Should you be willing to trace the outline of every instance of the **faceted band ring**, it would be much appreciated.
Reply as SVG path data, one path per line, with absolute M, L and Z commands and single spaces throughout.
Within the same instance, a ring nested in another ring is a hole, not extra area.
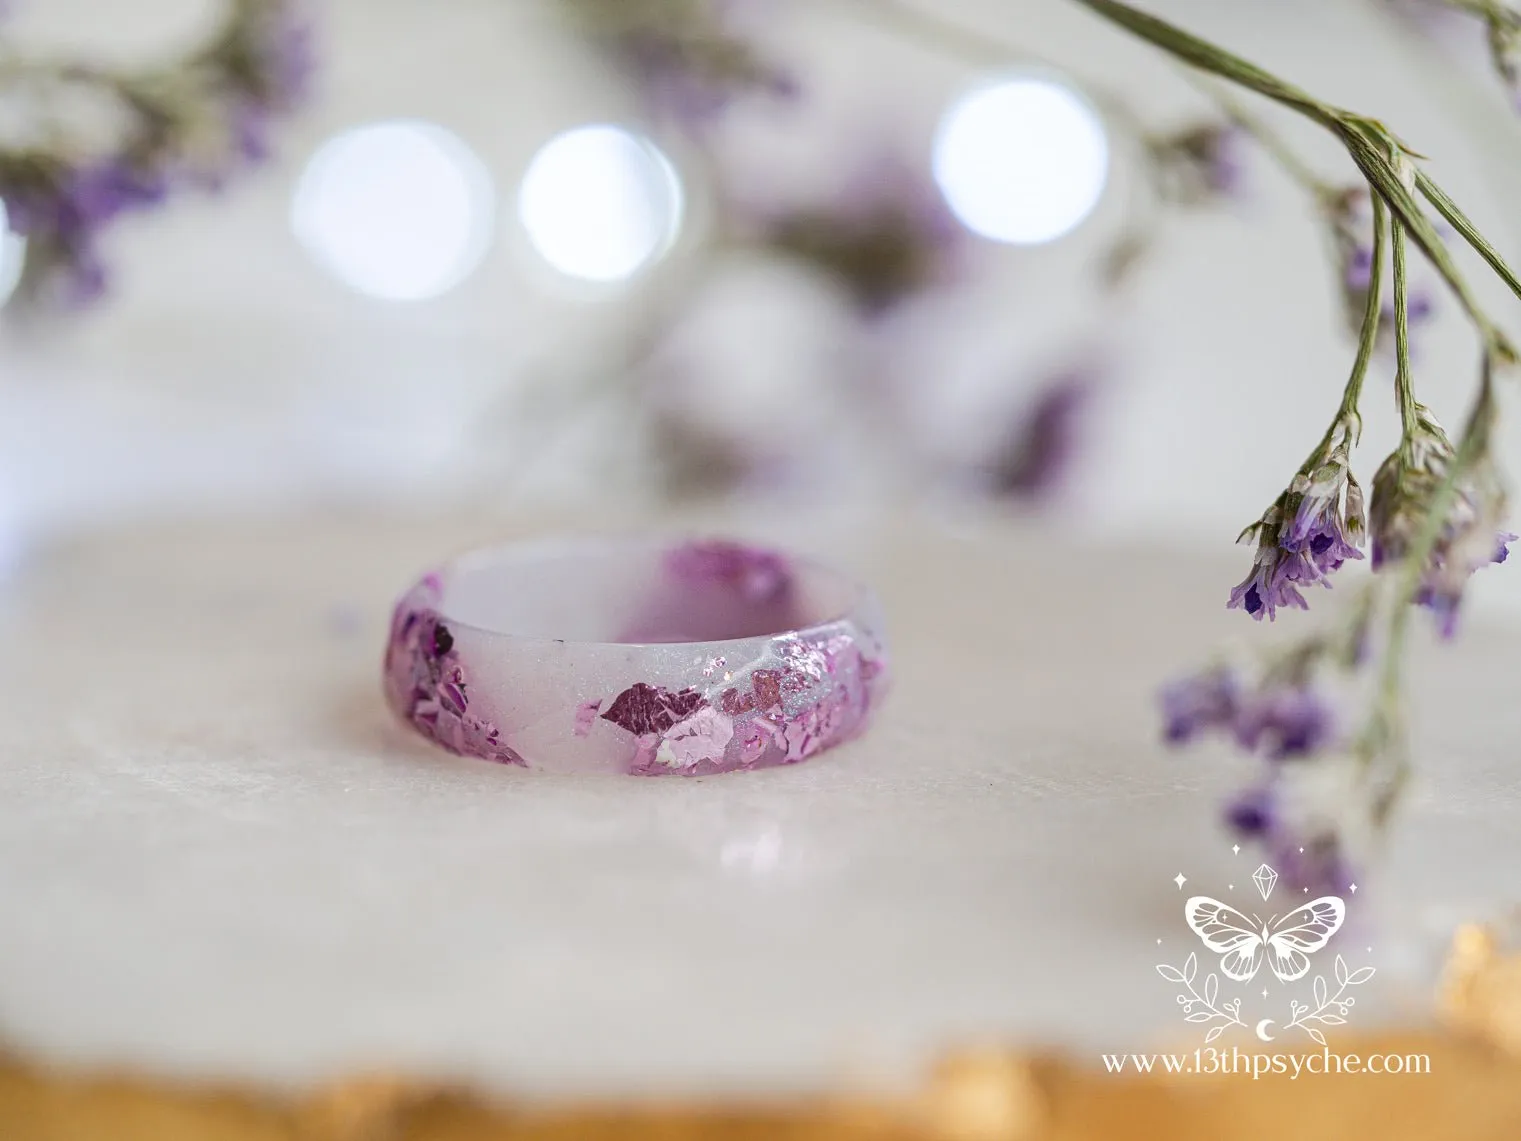
M 695 775 L 800 762 L 863 732 L 888 686 L 887 661 L 877 603 L 869 590 L 822 564 L 728 541 L 670 543 L 618 540 L 563 540 L 509 545 L 466 555 L 423 577 L 396 605 L 385 660 L 384 687 L 390 708 L 424 737 L 457 754 L 544 770 Z

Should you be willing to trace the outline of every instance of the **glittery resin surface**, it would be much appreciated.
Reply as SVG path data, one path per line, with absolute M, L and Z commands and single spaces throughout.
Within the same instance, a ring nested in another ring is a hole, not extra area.
M 421 734 L 454 753 L 529 767 L 584 771 L 693 775 L 800 762 L 863 732 L 887 684 L 886 657 L 875 601 L 868 592 L 826 567 L 723 540 L 661 545 L 607 540 L 512 546 L 473 554 L 428 575 L 401 599 L 394 613 L 385 664 L 385 691 L 392 709 Z

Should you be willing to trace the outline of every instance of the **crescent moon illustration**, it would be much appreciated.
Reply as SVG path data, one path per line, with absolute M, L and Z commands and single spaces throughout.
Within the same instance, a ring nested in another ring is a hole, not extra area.
M 1269 1042 L 1276 1039 L 1267 1032 L 1266 1028 L 1274 1024 L 1272 1019 L 1262 1019 L 1257 1025 L 1255 1029 L 1256 1036 L 1263 1042 Z

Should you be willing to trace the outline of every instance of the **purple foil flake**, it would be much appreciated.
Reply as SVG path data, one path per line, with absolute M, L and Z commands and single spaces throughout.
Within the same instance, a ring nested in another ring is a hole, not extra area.
M 574 729 L 574 736 L 579 737 L 585 737 L 589 735 L 601 706 L 601 699 L 592 701 L 583 702 L 576 710 Z
M 747 601 L 759 604 L 776 602 L 786 597 L 792 587 L 793 575 L 785 559 L 772 551 L 731 542 L 714 540 L 693 542 L 672 550 L 667 556 L 666 567 L 669 573 L 678 580 L 700 586 L 715 584 L 734 590 Z
M 725 690 L 720 699 L 720 709 L 732 718 L 751 712 L 764 712 L 779 711 L 782 703 L 782 674 L 775 670 L 767 669 L 755 669 L 750 675 L 751 693 L 742 694 L 737 687 Z
M 503 741 L 497 727 L 471 712 L 466 672 L 456 651 L 454 637 L 435 609 L 439 594 L 437 580 L 431 577 L 401 600 L 394 613 L 385 666 L 385 691 L 391 708 L 427 738 L 454 753 L 527 767 L 525 759 Z
M 788 763 L 800 761 L 844 738 L 849 721 L 850 704 L 848 694 L 844 687 L 837 687 L 834 691 L 800 712 L 786 723 L 782 731 L 786 752 L 785 758 Z
M 663 733 L 707 704 L 706 700 L 697 690 L 689 688 L 676 692 L 638 682 L 618 695 L 609 708 L 601 717 L 637 736 Z

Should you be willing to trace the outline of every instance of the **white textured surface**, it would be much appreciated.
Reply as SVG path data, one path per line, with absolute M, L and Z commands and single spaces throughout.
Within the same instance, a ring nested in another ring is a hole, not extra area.
M 1215 754 L 1171 756 L 1155 745 L 1150 695 L 1160 678 L 1245 626 L 1219 608 L 1234 565 L 1185 564 L 1161 552 L 1055 550 L 1049 537 L 1020 526 L 860 533 L 833 552 L 881 586 L 897 647 L 898 689 L 867 739 L 800 767 L 708 779 L 556 778 L 445 756 L 391 725 L 378 698 L 377 663 L 389 598 L 423 564 L 450 550 L 504 536 L 500 526 L 347 521 L 277 523 L 94 539 L 36 565 L 0 598 L 0 1024 L 15 1044 L 62 1058 L 300 1082 L 364 1065 L 399 1065 L 530 1092 L 797 1087 L 855 1074 L 888 1081 L 950 1042 L 997 1037 L 1129 1050 L 1181 1036 L 1171 993 L 1153 972 L 1159 937 L 1184 954 L 1177 871 L 1204 885 L 1236 872 L 1213 809 L 1234 770 Z M 1384 988 L 1358 1009 L 1367 1022 L 1417 1011 L 1448 924 L 1516 896 L 1515 670 L 1521 641 L 1478 632 L 1422 667 L 1421 751 L 1427 774 L 1390 863 L 1357 902 Z

